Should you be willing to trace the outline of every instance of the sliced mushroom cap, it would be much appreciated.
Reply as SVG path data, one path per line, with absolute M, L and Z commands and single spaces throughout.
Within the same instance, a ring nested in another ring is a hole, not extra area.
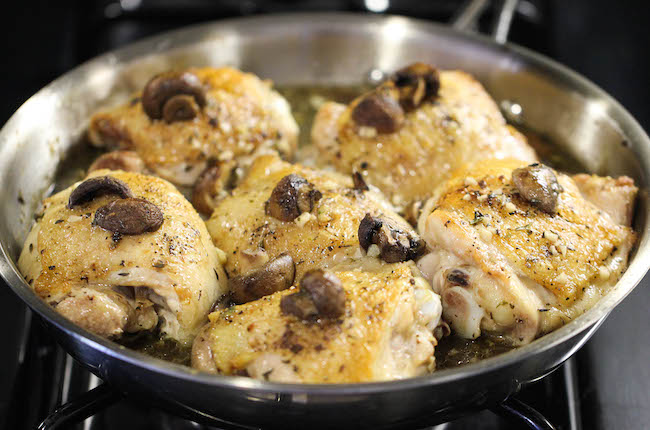
M 268 262 L 258 269 L 250 273 L 244 274 L 230 279 L 229 284 L 232 299 L 234 303 L 239 304 L 250 302 L 260 298 L 288 288 L 292 285 L 295 277 L 295 267 L 293 259 L 290 255 L 283 253 L 274 259 Z
M 142 107 L 146 114 L 152 119 L 160 119 L 164 117 L 168 122 L 176 120 L 184 120 L 193 118 L 199 112 L 192 106 L 188 107 L 188 99 L 175 97 L 184 95 L 192 97 L 197 107 L 202 109 L 206 103 L 205 90 L 197 76 L 189 72 L 166 72 L 153 77 L 146 85 L 142 94 Z M 168 110 L 166 117 L 165 111 L 167 103 L 172 103 Z M 193 116 L 190 115 L 194 112 Z
M 557 210 L 558 197 L 563 190 L 553 170 L 542 164 L 536 163 L 525 167 L 516 169 L 512 172 L 512 180 L 519 193 L 522 197 L 533 205 L 550 214 L 555 214 Z
M 133 195 L 128 185 L 124 182 L 111 176 L 100 176 L 87 179 L 77 186 L 70 194 L 67 207 L 72 208 L 77 205 L 90 201 L 99 196 L 113 194 L 125 199 L 133 196 Z
M 308 293 L 317 309 L 319 316 L 327 318 L 337 318 L 343 315 L 345 308 L 345 294 L 340 280 L 333 273 L 318 269 L 306 272 L 300 283 L 301 290 Z
M 221 162 L 213 166 L 207 167 L 199 176 L 192 190 L 192 205 L 202 214 L 207 216 L 211 215 L 218 202 L 231 190 L 235 187 L 237 180 L 236 173 L 235 175 L 237 165 L 236 161 L 232 160 L 231 161 Z
M 304 178 L 295 174 L 291 174 L 282 178 L 273 190 L 271 196 L 267 202 L 265 208 L 266 214 L 282 221 L 292 221 L 298 217 L 302 212 L 310 212 L 318 201 L 322 198 L 322 193 Z
M 144 171 L 145 167 L 143 160 L 138 155 L 135 151 L 113 151 L 102 155 L 95 160 L 90 166 L 88 171 L 90 172 L 103 169 L 128 171 L 131 172 L 136 172 L 140 173 Z
M 192 119 L 196 117 L 200 109 L 193 96 L 181 94 L 172 97 L 163 105 L 163 119 L 168 123 L 179 121 L 183 121 Z
M 415 200 L 410 203 L 405 207 L 403 215 L 405 219 L 411 226 L 416 227 L 420 216 L 422 212 L 423 201 Z
M 318 311 L 310 295 L 306 292 L 300 291 L 286 296 L 281 299 L 280 306 L 281 312 L 286 315 L 293 315 L 302 320 L 314 320 L 318 318 Z
M 164 220 L 162 211 L 154 204 L 144 199 L 136 198 L 128 198 L 120 200 L 115 200 L 97 209 L 93 223 L 109 231 L 123 235 L 137 235 L 158 230 L 161 226 Z
M 359 226 L 358 233 L 360 246 L 367 251 L 371 244 L 376 244 L 380 250 L 380 258 L 384 261 L 390 263 L 401 262 L 416 259 L 424 253 L 425 249 L 424 241 L 414 233 L 406 231 L 398 227 L 390 220 L 381 218 L 366 214 Z
M 399 70 L 391 77 L 391 81 L 399 92 L 399 100 L 400 104 L 405 111 L 409 112 L 415 109 L 425 102 L 432 100 L 437 96 L 440 86 L 439 73 L 435 68 L 427 64 L 417 62 Z
M 303 277 L 300 283 L 300 291 L 283 297 L 280 303 L 281 310 L 284 314 L 293 315 L 304 320 L 327 319 L 333 319 L 340 318 L 345 313 L 345 292 L 339 279 L 332 273 L 317 269 L 308 271 Z
M 404 112 L 390 88 L 384 87 L 380 87 L 363 96 L 354 107 L 351 114 L 352 118 L 358 125 L 373 128 L 379 133 L 393 133 L 399 130 L 403 124 L 404 120 Z
M 353 173 L 353 184 L 354 184 L 353 188 L 358 191 L 366 191 L 370 190 L 361 172 L 357 171 Z

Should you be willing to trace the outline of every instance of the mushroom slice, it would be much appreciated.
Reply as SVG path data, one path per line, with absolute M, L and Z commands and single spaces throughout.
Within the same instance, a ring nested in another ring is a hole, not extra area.
M 114 233 L 128 235 L 138 235 L 147 232 L 152 232 L 158 230 L 163 223 L 164 219 L 162 211 L 154 204 L 144 199 L 134 198 L 126 198 L 128 199 L 115 200 L 97 209 L 93 223 L 94 224 Z
M 145 112 L 152 120 L 164 118 L 168 122 L 193 118 L 199 110 L 194 107 L 203 107 L 206 103 L 205 91 L 198 77 L 190 72 L 166 72 L 153 77 L 146 85 L 142 94 L 142 106 Z M 190 96 L 193 100 L 196 106 L 191 106 L 191 101 L 185 98 L 176 98 L 180 95 Z
M 399 103 L 406 112 L 410 112 L 418 107 L 424 102 L 432 100 L 437 96 L 440 86 L 440 80 L 438 71 L 432 66 L 419 62 L 417 62 L 399 70 L 392 76 L 391 81 L 399 92 Z
M 373 216 L 368 213 L 361 222 L 358 230 L 359 242 L 362 248 L 367 251 L 371 244 L 376 244 L 380 250 L 380 258 L 386 262 L 391 263 L 406 261 L 414 259 L 422 255 L 425 251 L 425 244 L 419 237 L 398 227 L 388 220 Z
M 196 101 L 194 96 L 182 94 L 180 94 L 170 98 L 163 106 L 163 119 L 168 123 L 179 121 L 183 121 L 192 119 L 196 117 L 200 109 Z
M 282 178 L 273 190 L 270 198 L 266 203 L 266 214 L 282 221 L 292 221 L 298 217 L 302 212 L 310 212 L 313 208 L 316 202 L 322 198 L 322 193 L 304 178 L 298 175 L 292 173 Z
M 233 189 L 237 179 L 236 173 L 237 162 L 231 159 L 230 161 L 220 162 L 205 169 L 198 178 L 192 190 L 192 197 L 191 201 L 196 210 L 200 213 L 207 216 L 211 215 L 219 200 L 225 197 L 229 191 Z
M 285 314 L 291 314 L 303 320 L 307 320 L 319 318 L 334 319 L 341 317 L 345 311 L 345 293 L 339 279 L 332 273 L 317 269 L 309 271 L 305 274 L 300 283 L 301 291 L 287 296 L 283 297 L 280 303 L 281 310 Z
M 404 112 L 393 93 L 388 87 L 380 87 L 362 97 L 353 109 L 351 114 L 353 119 L 358 125 L 373 128 L 379 133 L 393 133 L 400 129 L 404 121 Z
M 353 188 L 358 191 L 368 191 L 369 187 L 366 182 L 364 178 L 362 173 L 357 171 L 353 173 Z
M 113 194 L 123 198 L 128 198 L 133 196 L 132 192 L 127 184 L 120 180 L 111 176 L 101 176 L 88 179 L 79 184 L 70 194 L 67 207 L 70 209 L 80 204 L 90 201 L 99 196 Z
M 556 214 L 559 194 L 563 191 L 562 186 L 559 184 L 556 176 L 552 169 L 540 163 L 535 163 L 528 166 L 516 169 L 512 173 L 512 180 L 517 189 L 522 197 L 533 205 L 550 214 Z
M 250 302 L 260 298 L 288 288 L 292 285 L 295 275 L 295 266 L 292 258 L 289 254 L 284 253 L 265 264 L 259 269 L 249 273 L 232 278 L 229 282 L 231 292 L 231 296 L 234 303 L 239 304 Z

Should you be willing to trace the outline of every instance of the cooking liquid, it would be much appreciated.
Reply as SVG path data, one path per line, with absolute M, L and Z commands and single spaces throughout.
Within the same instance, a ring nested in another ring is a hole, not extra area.
M 276 88 L 290 103 L 294 117 L 300 129 L 298 158 L 307 160 L 313 156 L 310 150 L 310 133 L 315 113 L 324 101 L 334 101 L 347 104 L 370 87 L 364 86 L 283 86 Z M 452 335 L 441 340 L 435 349 L 436 369 L 453 368 L 505 353 L 513 349 L 500 336 L 483 335 L 474 341 Z M 157 335 L 149 333 L 128 335 L 119 340 L 120 344 L 154 357 L 179 364 L 190 365 L 191 345 L 182 345 L 170 339 L 160 339 Z M 67 156 L 59 165 L 56 176 L 54 191 L 57 192 L 70 186 L 84 177 L 89 166 L 103 151 L 93 147 L 86 142 L 82 142 L 70 149 Z M 576 159 L 548 138 L 526 127 L 514 124 L 526 137 L 544 163 L 561 171 L 576 173 L 585 169 L 576 169 L 580 164 Z

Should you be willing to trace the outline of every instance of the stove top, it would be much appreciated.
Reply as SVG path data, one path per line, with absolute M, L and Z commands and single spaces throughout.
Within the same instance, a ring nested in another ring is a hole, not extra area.
M 342 10 L 386 12 L 445 22 L 463 2 L 452 0 L 422 2 L 414 0 L 257 1 L 253 0 L 212 2 L 204 0 L 174 1 L 133 0 L 69 1 L 53 3 L 41 0 L 7 4 L 2 16 L 4 36 L 0 40 L 7 59 L 0 71 L 0 83 L 5 102 L 0 106 L 0 121 L 4 122 L 22 102 L 48 82 L 87 59 L 145 36 L 192 23 L 242 15 L 293 11 Z M 650 279 L 648 275 L 632 294 L 615 309 L 592 339 L 574 357 L 551 375 L 522 389 L 517 398 L 533 406 L 559 429 L 639 429 L 648 427 L 650 416 L 650 334 L 647 329 L 650 304 Z M 615 5 L 603 0 L 562 2 L 522 0 L 519 4 L 510 37 L 513 42 L 543 53 L 582 73 L 616 97 L 646 129 L 650 129 L 650 86 L 646 82 L 650 72 L 650 58 L 647 54 L 650 38 L 646 26 L 650 13 L 641 1 Z M 31 429 L 58 405 L 74 398 L 101 382 L 79 366 L 54 343 L 42 326 L 6 286 L 0 284 L 0 324 L 6 328 L 0 361 L 0 429 Z M 86 430 L 115 429 L 204 429 L 199 425 L 158 411 L 133 398 L 125 398 L 73 428 Z M 438 430 L 520 428 L 489 411 L 482 411 L 453 422 L 437 426 Z M 489 14 L 482 26 L 489 25 Z

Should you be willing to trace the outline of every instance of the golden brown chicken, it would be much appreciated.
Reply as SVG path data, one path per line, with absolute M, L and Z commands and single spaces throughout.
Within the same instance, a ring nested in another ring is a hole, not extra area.
M 482 86 L 470 75 L 461 71 L 437 71 L 430 66 L 417 63 L 399 71 L 385 84 L 353 101 L 347 108 L 332 102 L 325 103 L 317 114 L 312 131 L 312 141 L 320 150 L 323 164 L 333 165 L 343 173 L 362 172 L 367 182 L 377 187 L 388 196 L 395 205 L 400 206 L 429 197 L 436 186 L 450 177 L 454 169 L 466 163 L 487 158 L 514 158 L 532 162 L 536 160 L 536 155 L 523 136 L 506 123 L 495 103 Z
M 223 250 L 228 257 L 225 268 L 231 279 L 252 272 L 286 252 L 295 263 L 295 276 L 298 280 L 305 271 L 314 268 L 327 268 L 343 262 L 367 258 L 379 257 L 388 262 L 406 261 L 420 256 L 424 251 L 424 244 L 407 222 L 396 214 L 389 203 L 376 190 L 369 189 L 358 176 L 356 184 L 351 178 L 335 173 L 316 170 L 284 162 L 274 156 L 262 156 L 254 162 L 247 175 L 231 195 L 220 202 L 206 224 L 216 246 Z M 359 230 L 363 223 L 363 240 L 360 244 Z M 378 224 L 383 222 L 384 228 L 379 230 Z
M 335 317 L 318 314 L 309 319 L 303 319 L 295 315 L 287 304 L 290 299 L 301 294 L 296 288 L 278 292 L 255 301 L 210 314 L 210 322 L 197 337 L 193 346 L 192 365 L 197 369 L 214 373 L 247 375 L 258 379 L 287 382 L 322 383 L 366 382 L 406 378 L 423 374 L 434 367 L 434 348 L 437 342 L 432 333 L 438 322 L 441 312 L 439 298 L 431 290 L 412 263 L 385 264 L 377 262 L 361 268 L 327 272 L 315 271 L 306 276 L 300 286 L 301 290 L 328 282 L 334 284 L 341 299 Z
M 527 165 L 518 160 L 488 160 L 464 167 L 436 189 L 420 217 L 419 230 L 433 252 L 418 262 L 420 268 L 432 282 L 433 289 L 442 296 L 444 316 L 454 330 L 463 337 L 476 338 L 484 331 L 501 334 L 516 344 L 524 344 L 582 314 L 615 283 L 627 266 L 628 254 L 636 239 L 633 231 L 584 198 L 574 181 L 569 177 L 540 164 Z M 619 202 L 624 208 L 634 203 L 634 192 L 621 194 Z
M 573 176 L 574 181 L 586 199 L 611 216 L 614 222 L 624 225 L 631 226 L 633 219 L 635 198 L 638 190 L 631 178 L 625 176 L 616 178 L 585 174 L 578 174 Z
M 159 329 L 163 335 L 182 341 L 190 341 L 204 322 L 215 301 L 226 292 L 226 276 L 218 260 L 218 251 L 213 245 L 203 222 L 187 200 L 169 182 L 154 177 L 120 171 L 97 170 L 85 180 L 46 199 L 41 217 L 31 229 L 18 262 L 19 268 L 29 284 L 39 296 L 67 318 L 90 331 L 105 337 L 118 337 L 125 333 Z
M 152 78 L 142 91 L 134 95 L 130 102 L 111 110 L 95 114 L 90 121 L 89 138 L 94 145 L 111 148 L 134 150 L 151 172 L 178 185 L 192 186 L 206 167 L 234 160 L 245 166 L 256 155 L 272 152 L 290 160 L 296 150 L 298 129 L 286 100 L 271 88 L 270 82 L 261 80 L 254 75 L 228 67 L 191 69 L 181 72 L 167 72 Z

